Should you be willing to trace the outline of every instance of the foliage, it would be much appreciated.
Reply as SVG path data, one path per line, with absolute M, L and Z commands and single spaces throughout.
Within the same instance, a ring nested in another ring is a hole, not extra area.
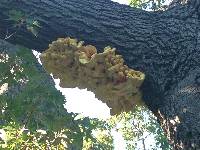
M 50 129 L 57 128 L 54 122 L 62 122 L 63 117 L 67 117 L 64 107 L 60 107 L 64 104 L 64 96 L 61 95 L 61 93 L 57 92 L 53 86 L 49 86 L 52 84 L 47 82 L 48 78 L 49 77 L 45 77 L 45 72 L 41 73 L 37 70 L 37 66 L 33 64 L 36 61 L 33 56 L 28 49 L 23 48 L 19 48 L 15 57 L 10 55 L 6 62 L 1 64 L 1 70 L 5 70 L 1 74 L 3 84 L 4 83 L 8 83 L 9 87 L 9 91 L 3 94 L 1 98 L 4 102 L 4 107 L 5 109 L 3 115 L 4 119 L 8 121 L 12 120 L 12 121 L 26 124 L 27 128 L 34 129 L 37 127 L 41 128 Z M 20 59 L 24 57 L 24 60 Z
M 144 9 L 152 10 L 154 11 L 159 10 L 163 10 L 167 9 L 167 6 L 165 5 L 164 4 L 166 0 L 129 0 L 130 3 L 129 4 L 130 6 L 139 8 Z
M 110 118 L 110 123 L 108 123 L 112 126 L 110 127 L 115 129 L 122 134 L 126 142 L 128 150 L 137 149 L 139 144 L 140 144 L 140 146 L 146 147 L 147 143 L 149 143 L 148 140 L 154 138 L 155 142 L 156 143 L 151 145 L 151 149 L 155 149 L 170 150 L 171 148 L 168 142 L 166 137 L 163 132 L 156 120 L 157 119 L 153 115 L 147 108 L 143 106 L 144 107 L 136 107 L 134 111 L 127 113 L 123 113 L 118 116 L 113 116 L 111 120 Z
M 67 137 L 62 134 L 62 132 L 55 132 L 54 134 L 45 132 L 44 130 L 39 130 L 32 133 L 26 129 L 16 124 L 11 122 L 11 123 L 7 125 L 2 127 L 1 131 L 1 135 L 0 148 L 5 149 L 36 149 L 41 150 L 50 148 L 53 149 L 63 149 L 67 148 L 67 144 L 68 143 L 64 142 L 68 140 Z
M 24 127 L 12 122 L 5 126 L 1 126 L 0 133 L 0 148 L 3 149 L 15 150 L 20 149 L 36 149 L 40 150 L 49 149 L 57 149 L 61 150 L 68 149 L 73 149 L 80 150 L 78 149 L 87 150 L 91 149 L 109 150 L 113 149 L 112 140 L 111 136 L 103 134 L 100 134 L 103 136 L 98 136 L 97 138 L 85 136 L 83 141 L 84 141 L 82 146 L 80 147 L 81 142 L 74 143 L 73 142 L 74 138 L 80 138 L 80 135 L 69 135 L 68 132 L 71 132 L 67 129 L 63 129 L 59 131 L 54 132 L 50 131 L 46 132 L 45 130 L 38 130 L 30 132 L 29 130 L 24 128 Z M 68 143 L 72 143 L 74 144 L 70 144 Z

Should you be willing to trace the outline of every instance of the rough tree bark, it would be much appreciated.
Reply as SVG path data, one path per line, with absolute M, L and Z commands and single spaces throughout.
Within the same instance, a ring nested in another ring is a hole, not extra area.
M 158 118 L 158 120 L 166 133 L 170 142 L 176 150 L 185 149 L 200 149 L 200 53 L 200 0 L 189 0 L 187 4 L 183 5 L 177 5 L 163 12 L 148 12 L 112 2 L 108 0 L 103 0 L 99 1 L 93 0 L 28 0 L 1 0 L 0 5 L 0 38 L 4 38 L 7 30 L 13 32 L 13 22 L 8 20 L 8 11 L 13 9 L 22 11 L 40 22 L 41 28 L 37 38 L 35 37 L 23 27 L 13 36 L 8 41 L 19 44 L 41 51 L 45 49 L 51 41 L 59 37 L 64 37 L 69 36 L 77 38 L 95 46 L 100 50 L 106 45 L 110 45 L 117 48 L 117 52 L 123 55 L 126 63 L 132 68 L 136 69 L 145 73 L 146 77 L 145 81 L 141 89 L 143 93 L 143 97 L 145 102 L 149 108 Z

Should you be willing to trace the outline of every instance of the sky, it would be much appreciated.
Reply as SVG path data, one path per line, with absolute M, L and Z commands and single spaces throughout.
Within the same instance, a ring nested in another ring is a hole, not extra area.
M 124 4 L 128 5 L 129 4 L 129 0 L 111 0 L 117 2 L 121 4 Z

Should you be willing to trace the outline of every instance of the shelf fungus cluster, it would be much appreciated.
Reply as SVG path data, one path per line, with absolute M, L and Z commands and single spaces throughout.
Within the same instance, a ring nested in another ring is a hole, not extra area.
M 124 65 L 124 61 L 121 55 L 115 55 L 115 49 L 110 47 L 105 47 L 103 53 L 97 53 L 96 47 L 89 45 L 84 46 L 82 41 L 78 42 L 76 39 L 66 38 L 59 38 L 58 40 L 53 42 L 49 46 L 49 48 L 40 55 L 41 60 L 47 72 L 52 73 L 55 78 L 60 78 L 60 86 L 66 88 L 71 88 L 78 87 L 81 89 L 86 88 L 91 91 L 95 93 L 96 97 L 108 105 L 111 109 L 111 113 L 112 115 L 121 113 L 123 111 L 129 111 L 133 109 L 135 105 L 142 102 L 141 98 L 141 94 L 139 89 L 146 75 L 138 71 L 128 68 L 128 66 Z

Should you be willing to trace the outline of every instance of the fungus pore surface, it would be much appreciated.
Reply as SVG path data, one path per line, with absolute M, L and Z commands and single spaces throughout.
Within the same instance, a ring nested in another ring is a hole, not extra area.
M 49 46 L 49 48 L 40 55 L 41 60 L 43 65 L 47 72 L 52 73 L 54 78 L 60 78 L 60 86 L 64 88 L 73 88 L 77 87 L 81 89 L 86 88 L 91 91 L 95 93 L 95 96 L 110 107 L 112 115 L 121 113 L 123 111 L 127 112 L 133 109 L 135 105 L 142 103 L 141 97 L 141 93 L 139 89 L 145 77 L 143 73 L 129 68 L 128 66 L 124 65 L 124 61 L 121 55 L 115 55 L 115 48 L 105 47 L 103 53 L 97 53 L 97 49 L 92 45 L 88 45 L 84 46 L 82 41 L 78 42 L 76 39 L 66 38 L 60 38 L 56 41 L 53 41 Z

